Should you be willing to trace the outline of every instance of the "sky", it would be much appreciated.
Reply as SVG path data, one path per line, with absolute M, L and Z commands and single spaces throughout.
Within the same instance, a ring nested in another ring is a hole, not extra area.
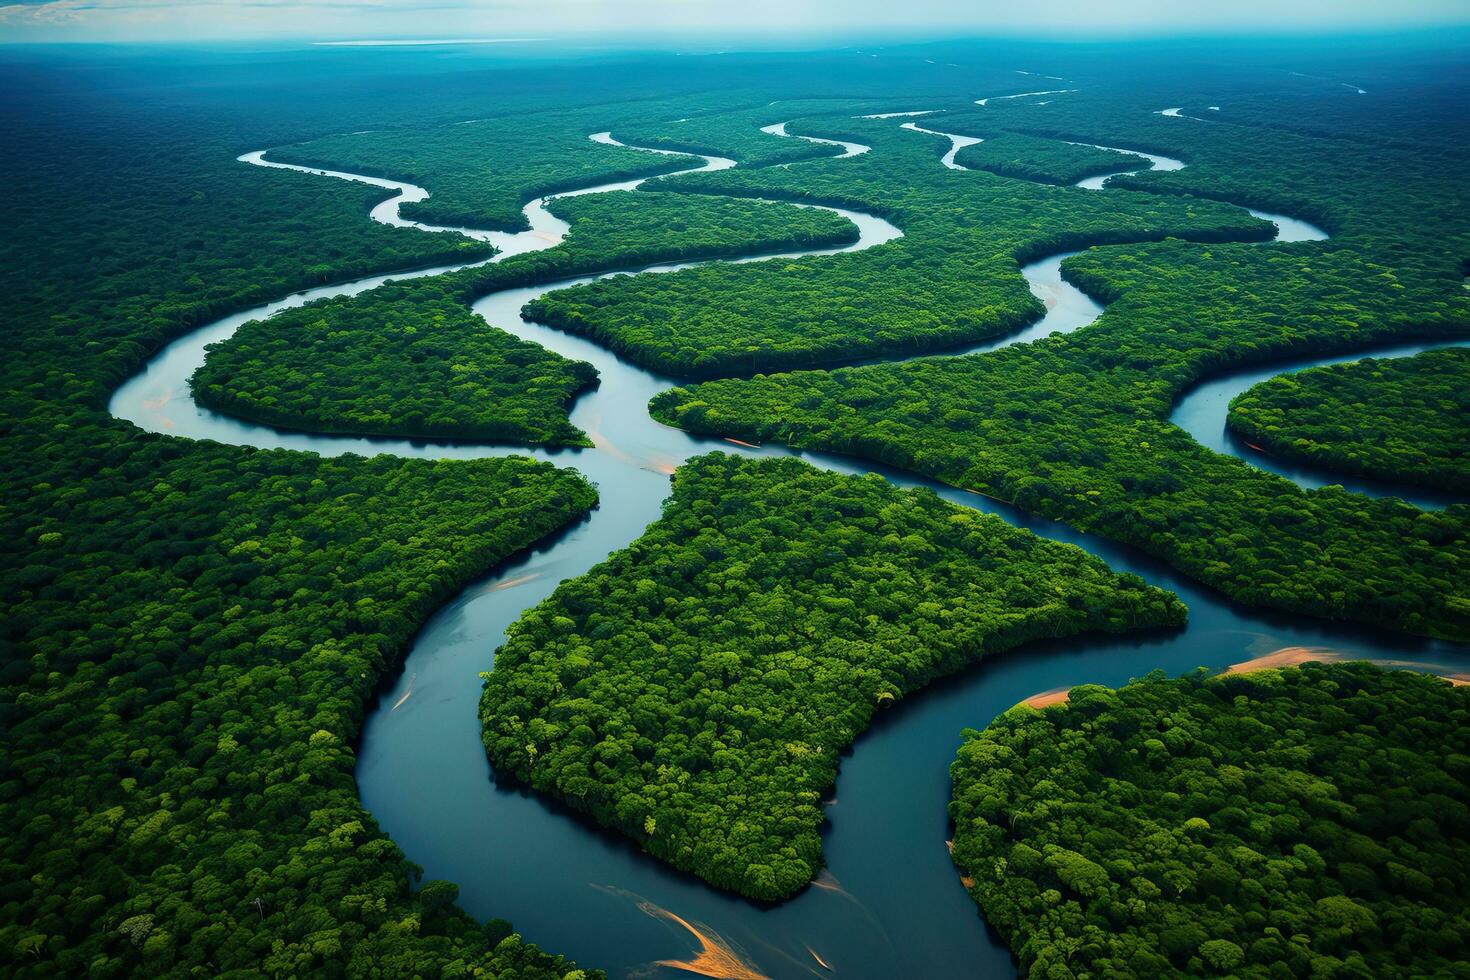
M 1025 0 L 722 0 L 18 0 L 0 0 L 0 42 L 82 42 L 283 39 L 318 40 L 369 39 L 471 39 L 521 44 L 571 36 L 622 34 L 643 36 L 736 35 L 838 40 L 889 33 L 909 38 L 960 33 L 1036 37 L 1114 37 L 1225 33 L 1301 33 L 1407 29 L 1470 24 L 1470 0 Z

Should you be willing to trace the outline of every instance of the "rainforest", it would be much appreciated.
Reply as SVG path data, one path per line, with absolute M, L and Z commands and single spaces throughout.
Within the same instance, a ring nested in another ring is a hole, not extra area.
M 649 977 L 1470 976 L 1470 287 L 1470 34 L 1446 31 L 1082 41 L 951 36 L 815 44 L 449 36 L 235 43 L 24 44 L 130 8 L 0 7 L 0 107 L 11 229 L 0 241 L 4 422 L 0 434 L 0 963 L 6 976 Z

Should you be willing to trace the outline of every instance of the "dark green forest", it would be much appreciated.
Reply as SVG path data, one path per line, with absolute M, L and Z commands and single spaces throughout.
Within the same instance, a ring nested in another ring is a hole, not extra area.
M 146 434 L 107 415 L 110 392 L 165 343 L 211 318 L 298 290 L 355 276 L 486 257 L 487 248 L 467 240 L 375 225 L 366 216 L 383 192 L 308 175 L 246 167 L 234 159 L 245 150 L 296 144 L 330 132 L 413 127 L 486 115 L 485 73 L 406 75 L 388 86 L 281 62 L 242 85 L 234 64 L 193 53 L 20 57 L 8 51 L 0 67 L 8 97 L 0 108 L 8 142 L 0 170 L 14 194 L 11 232 L 0 245 L 0 323 L 17 356 L 4 361 L 6 426 L 0 432 L 0 520 L 7 545 L 0 569 L 0 717 L 7 735 L 0 752 L 1 957 L 8 975 L 451 975 L 582 976 L 574 967 L 523 942 L 503 920 L 481 925 L 454 908 L 455 885 L 423 882 L 358 801 L 351 771 L 362 718 L 417 626 L 470 579 L 588 510 L 596 496 L 577 475 L 518 460 L 440 463 L 263 452 Z M 492 72 L 504 128 L 540 125 L 517 115 L 609 98 L 601 68 L 547 73 Z M 645 86 L 689 92 L 686 105 L 755 102 L 715 71 L 691 88 L 681 64 L 623 72 L 626 95 Z M 769 81 L 799 90 L 829 83 L 817 60 L 771 67 Z M 559 181 L 589 178 L 585 169 L 532 175 L 507 201 L 525 200 Z M 626 237 L 623 256 L 679 257 L 683 244 Z M 755 216 L 760 209 L 711 202 L 700 213 Z M 638 154 L 638 173 L 666 161 Z M 893 70 L 868 85 L 891 91 Z M 488 204 L 469 224 L 493 224 Z M 424 83 L 439 97 L 426 107 Z
M 1231 430 L 1273 454 L 1316 464 L 1333 470 L 1463 492 L 1470 491 L 1470 350 L 1457 348 L 1386 360 L 1373 358 L 1281 375 L 1253 387 L 1232 401 L 1226 421 Z
M 1026 89 L 1012 65 L 962 47 L 905 53 L 620 58 L 530 66 L 368 53 L 128 50 L 0 52 L 0 118 L 12 229 L 0 244 L 0 325 L 6 340 L 0 462 L 0 970 L 12 976 L 495 976 L 576 979 L 596 975 L 456 906 L 457 886 L 424 878 L 363 807 L 354 774 L 363 722 L 425 621 L 469 583 L 592 511 L 598 492 L 578 473 L 523 459 L 431 461 L 254 450 L 145 432 L 108 414 L 109 396 L 169 341 L 219 316 L 327 282 L 490 258 L 485 244 L 370 222 L 380 189 L 237 163 L 241 152 L 413 180 L 434 192 L 405 214 L 435 223 L 516 229 L 524 201 L 558 188 L 672 172 L 690 161 L 590 143 L 587 134 L 732 157 L 739 168 L 660 181 L 653 190 L 557 202 L 574 231 L 558 248 L 306 307 L 241 329 L 196 378 L 201 401 L 250 418 L 301 429 L 583 445 L 564 410 L 591 372 L 483 323 L 468 305 L 487 291 L 645 264 L 851 242 L 853 227 L 829 214 L 749 198 L 864 208 L 898 223 L 905 237 L 865 252 L 613 279 L 555 294 L 526 312 L 691 380 L 941 351 L 1023 327 L 1043 313 L 1017 268 L 1054 251 L 1086 248 L 1064 271 L 1110 308 L 1085 331 L 991 354 L 712 381 L 658 397 L 657 419 L 696 431 L 832 449 L 903 466 L 1129 543 L 1246 603 L 1454 639 L 1470 637 L 1470 509 L 1432 513 L 1331 488 L 1311 492 L 1204 449 L 1167 421 L 1176 398 L 1202 377 L 1239 365 L 1421 336 L 1463 337 L 1468 328 L 1465 128 L 1445 79 L 1422 74 L 1368 111 L 1335 103 L 1274 64 L 1118 73 L 1115 54 L 1068 50 L 1089 85 L 1046 106 L 972 100 Z M 525 615 L 499 653 L 482 701 L 486 746 L 500 776 L 557 797 L 661 859 L 747 897 L 784 898 L 821 867 L 822 799 L 845 751 L 885 705 L 989 655 L 1036 638 L 1181 625 L 1182 603 L 1078 550 L 874 477 L 839 477 L 793 460 L 751 462 L 710 454 L 681 469 L 663 516 L 642 538 Z M 1431 682 L 1308 668 L 1310 691 L 1243 678 L 1155 683 L 1220 701 L 1221 746 L 1304 730 L 1355 812 L 1310 794 L 1295 830 L 1320 859 L 1272 857 L 1257 825 L 1247 760 L 1210 760 L 1238 801 L 1205 818 L 1288 880 L 1289 911 L 1249 918 L 1265 871 L 1228 879 L 1210 853 L 1190 876 L 1215 904 L 1172 910 L 1170 964 L 1243 970 L 1280 947 L 1290 969 L 1378 973 L 1463 959 L 1463 747 L 1435 756 L 1463 719 L 1463 695 Z M 1060 139 L 1132 147 L 1187 159 L 1186 171 L 1130 177 L 1102 194 L 1060 186 L 1113 161 Z M 933 126 L 986 136 L 963 173 L 939 166 L 945 142 L 862 114 L 934 107 Z M 1303 216 L 1332 231 L 1331 242 L 1277 246 L 1239 204 Z M 835 161 L 830 148 L 758 132 L 787 119 L 792 133 L 862 141 L 872 153 Z M 1157 116 L 1183 90 L 1231 112 L 1210 123 Z M 1270 766 L 1310 764 L 1285 747 Z
M 0 959 L 8 976 L 262 974 L 575 975 L 571 965 L 522 942 L 503 921 L 482 926 L 453 907 L 453 884 L 413 888 L 416 871 L 362 808 L 351 776 L 363 713 L 419 623 L 473 577 L 589 510 L 597 497 L 577 475 L 523 460 L 441 463 L 258 452 L 146 435 L 105 415 L 110 390 L 166 340 L 215 315 L 326 281 L 485 254 L 479 244 L 371 224 L 365 214 L 381 192 L 236 164 L 248 140 L 289 140 L 273 104 L 222 130 L 216 92 L 191 105 L 178 86 L 191 70 L 115 71 L 120 89 L 164 85 L 171 109 L 82 89 L 6 64 L 3 121 L 13 152 L 2 157 L 18 230 L 4 239 L 0 315 L 9 342 L 26 356 L 6 358 L 0 508 L 7 557 L 1 566 L 0 763 Z M 352 115 L 383 119 L 381 102 L 340 95 L 315 118 L 303 109 L 293 124 L 304 129 Z
M 1178 235 L 1212 241 L 1266 238 L 1272 229 L 1239 209 L 1210 202 L 1158 196 L 1100 194 L 1072 188 L 1053 188 L 985 173 L 960 174 L 938 166 L 938 138 L 900 130 L 896 120 L 848 119 L 845 112 L 839 126 L 796 126 L 789 131 L 862 141 L 876 149 L 853 159 L 805 161 L 788 167 L 732 170 L 670 178 L 667 189 L 803 200 L 855 207 L 887 217 L 904 231 L 904 237 L 861 252 L 754 265 L 710 265 L 656 278 L 608 280 L 554 292 L 528 305 L 527 314 L 539 321 L 592 338 L 633 362 L 676 377 L 704 378 L 941 350 L 1011 332 L 1038 318 L 1044 310 L 1018 273 L 1020 263 L 1093 242 L 1152 240 Z M 745 125 L 742 114 L 732 114 L 730 125 Z
M 1430 152 L 1266 130 L 1253 132 L 1248 145 L 1230 125 L 1174 120 L 1116 105 L 1123 98 L 1101 95 L 998 110 L 997 117 L 1020 129 L 1045 111 L 1048 135 L 1167 153 L 1190 161 L 1183 171 L 1116 179 L 1151 191 L 1222 198 L 1311 218 L 1334 233 L 1330 242 L 1281 245 L 1160 243 L 1092 248 L 1063 264 L 1064 276 L 1110 306 L 1097 323 L 1074 333 L 981 355 L 710 382 L 655 397 L 654 416 L 690 430 L 848 453 L 906 467 L 1137 546 L 1242 601 L 1334 618 L 1362 620 L 1416 633 L 1470 638 L 1470 516 L 1463 507 L 1432 515 L 1392 500 L 1371 500 L 1330 487 L 1313 492 L 1205 449 L 1167 420 L 1172 404 L 1195 380 L 1233 366 L 1415 335 L 1465 335 L 1470 319 L 1459 255 L 1470 255 L 1470 232 L 1458 208 L 1470 159 L 1452 150 Z M 828 198 L 858 199 L 873 208 L 892 200 L 834 165 L 678 177 L 676 185 L 752 187 L 802 178 Z M 731 276 L 685 316 L 669 301 L 659 315 L 682 327 L 720 320 L 765 285 Z M 817 316 L 821 308 L 807 297 L 848 286 L 848 274 L 834 263 L 809 269 L 810 291 L 784 290 L 780 303 Z M 930 159 L 932 177 L 962 186 L 1003 180 L 1015 195 L 1041 193 L 1063 200 L 1085 192 L 945 170 Z M 936 290 L 910 293 L 904 316 L 924 318 Z M 1078 199 L 1134 204 L 1134 194 L 1109 190 Z M 916 242 L 916 233 L 870 255 Z
M 528 227 L 520 208 L 528 199 L 597 182 L 646 177 L 689 166 L 689 159 L 597 144 L 587 138 L 596 128 L 606 129 L 606 113 L 600 107 L 586 112 L 558 112 L 522 117 L 511 127 L 496 119 L 464 120 L 436 127 L 417 127 L 331 136 L 279 149 L 271 158 L 300 165 L 335 169 L 405 181 L 432 188 L 432 196 L 426 201 L 405 204 L 401 212 L 404 218 L 444 226 L 491 227 L 517 231 Z
M 494 328 L 468 308 L 476 297 L 495 290 L 657 262 L 845 244 L 857 236 L 850 221 L 827 211 L 735 199 L 639 191 L 554 199 L 548 209 L 571 225 L 566 241 L 550 249 L 510 256 L 503 261 L 417 281 L 394 283 L 351 297 L 321 301 L 245 325 L 225 343 L 216 346 L 192 382 L 198 401 L 223 412 L 274 425 L 311 431 L 435 437 L 586 446 L 591 442 L 567 420 L 568 405 L 579 391 L 596 382 L 596 371 Z
M 1052 978 L 1095 976 L 1383 977 L 1388 976 L 1466 976 L 1470 954 L 1470 689 L 1427 676 L 1358 663 L 1167 679 L 1160 672 L 1116 690 L 1090 685 L 1073 688 L 1067 703 L 1038 710 L 1018 705 L 979 732 L 969 731 L 953 767 L 954 859 L 987 920 L 1009 942 L 1025 976 Z
M 717 885 L 760 899 L 784 898 L 806 885 L 821 867 L 821 797 L 835 781 L 838 759 L 879 709 L 946 674 L 1032 639 L 1180 624 L 1186 612 L 1176 597 L 1107 567 L 1077 547 L 1046 541 L 994 517 L 951 505 L 927 490 L 900 491 L 876 475 L 859 478 L 828 473 L 791 459 L 751 460 L 711 453 L 681 466 L 662 516 L 632 546 L 557 591 L 515 623 L 489 674 L 480 706 L 485 743 L 497 772 L 514 776 L 632 837 L 646 850 Z
M 76 478 L 63 464 L 41 473 L 26 534 L 30 560 L 8 576 L 7 630 L 29 638 L 26 657 L 7 662 L 0 718 L 6 733 L 3 798 L 16 820 L 3 837 L 3 937 L 17 974 L 260 970 L 282 976 L 375 968 L 395 973 L 472 967 L 560 976 L 559 962 L 504 937 L 509 927 L 482 927 L 448 907 L 454 888 L 443 883 L 414 897 L 409 887 L 412 868 L 357 801 L 352 752 L 366 708 L 417 624 L 481 571 L 579 516 L 596 502 L 594 491 L 574 474 L 518 459 L 456 463 L 355 459 L 328 462 L 306 454 L 181 451 L 178 445 L 152 439 L 149 446 L 108 450 L 77 493 L 59 494 L 48 483 Z
M 1041 183 L 1071 185 L 1087 177 L 1115 172 L 1131 166 L 1145 168 L 1149 165 L 1144 158 L 1012 132 L 1001 132 L 982 143 L 962 148 L 954 161 L 964 167 Z M 964 135 L 982 135 L 988 131 L 984 120 L 961 114 L 947 114 L 928 118 L 933 121 L 927 128 Z
M 527 199 L 600 182 L 653 176 L 689 166 L 688 158 L 602 145 L 587 139 L 592 133 L 612 131 L 615 138 L 634 146 L 721 155 L 747 166 L 762 167 L 830 155 L 831 149 L 758 132 L 782 113 L 807 113 L 824 107 L 868 104 L 851 100 L 782 99 L 779 109 L 745 107 L 763 98 L 760 90 L 732 89 L 693 92 L 671 99 L 668 87 L 659 87 L 656 96 L 630 102 L 585 95 L 579 100 L 560 98 L 551 112 L 531 112 L 530 100 L 520 99 L 513 127 L 496 117 L 333 135 L 279 149 L 271 159 L 408 181 L 432 189 L 430 199 L 404 206 L 405 218 L 441 225 L 525 229 L 521 207 Z M 813 76 L 797 63 L 786 69 L 795 76 L 796 91 L 813 88 Z M 577 108 L 576 101 L 592 101 L 593 105 Z
M 591 445 L 586 436 L 567 421 L 567 408 L 578 391 L 596 381 L 596 370 L 490 327 L 470 310 L 454 275 L 385 285 L 358 296 L 324 300 L 247 324 L 224 344 L 216 345 L 190 383 L 199 402 L 225 413 L 286 428 L 323 432 L 462 438 L 562 445 Z

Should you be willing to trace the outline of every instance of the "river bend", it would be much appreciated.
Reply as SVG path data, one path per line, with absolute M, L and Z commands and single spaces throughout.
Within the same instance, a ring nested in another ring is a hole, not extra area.
M 859 461 L 774 447 L 744 448 L 657 425 L 646 414 L 647 399 L 675 383 L 620 360 L 593 342 L 519 319 L 520 307 L 537 296 L 596 276 L 495 292 L 473 304 L 490 323 L 597 368 L 601 385 L 577 400 L 571 417 L 596 443 L 593 450 L 552 450 L 286 432 L 220 415 L 194 403 L 187 382 L 210 344 L 227 339 L 242 323 L 320 298 L 361 293 L 386 281 L 439 274 L 462 266 L 439 266 L 308 290 L 212 322 L 167 346 L 113 394 L 110 411 L 152 432 L 265 448 L 442 458 L 526 455 L 574 466 L 598 485 L 602 502 L 590 517 L 475 583 L 432 617 L 413 642 L 403 671 L 366 722 L 356 771 L 362 799 L 382 826 L 427 875 L 460 883 L 462 905 L 474 915 L 509 917 L 525 938 L 619 977 L 669 971 L 654 962 L 692 958 L 704 943 L 726 943 L 760 972 L 773 977 L 1015 976 L 1009 953 L 979 918 L 946 853 L 948 772 L 963 727 L 975 727 L 1035 692 L 1088 681 L 1116 685 L 1156 667 L 1175 674 L 1201 665 L 1218 668 L 1286 647 L 1313 647 L 1444 670 L 1470 670 L 1465 647 L 1238 606 L 1160 564 L 1119 545 L 973 494 Z M 1078 544 L 1112 565 L 1179 593 L 1191 611 L 1184 629 L 1031 644 L 912 696 L 881 717 L 842 766 L 825 843 L 829 867 L 814 887 L 780 906 L 765 907 L 719 892 L 638 852 L 624 839 L 602 833 L 550 800 L 495 783 L 479 739 L 478 676 L 519 612 L 634 539 L 658 516 L 671 469 L 691 455 L 713 449 L 793 456 L 841 473 L 880 472 L 899 486 L 927 486 L 954 503 L 990 512 L 1045 536 Z M 365 183 L 395 192 L 372 210 L 373 219 L 433 231 L 454 230 L 502 249 L 491 261 L 555 244 L 567 230 L 539 198 L 525 205 L 529 232 L 439 229 L 401 218 L 400 205 L 429 196 L 412 184 L 274 162 L 262 151 L 241 156 L 243 162 Z M 1048 309 L 1043 319 L 1018 333 L 969 348 L 981 351 L 1087 325 L 1102 309 L 1061 278 L 1059 254 L 1027 265 L 1022 272 Z M 902 233 L 876 216 L 830 207 L 858 224 L 860 240 L 846 248 L 786 253 L 791 257 L 874 247 Z M 1181 402 L 1180 410 L 1227 396 L 1212 381 Z M 555 197 L 637 187 L 643 180 L 592 186 Z M 731 160 L 706 156 L 687 172 L 733 167 Z M 1274 217 L 1286 241 L 1300 224 Z M 652 908 L 667 909 L 694 926 L 695 932 Z M 632 271 L 669 271 L 699 263 L 679 263 Z M 1196 437 L 1192 420 L 1214 418 L 1205 411 L 1183 415 Z

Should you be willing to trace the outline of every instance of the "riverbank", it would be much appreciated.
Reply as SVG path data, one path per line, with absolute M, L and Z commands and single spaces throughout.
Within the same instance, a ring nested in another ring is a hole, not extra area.
M 1227 666 L 1217 676 L 1226 676 L 1262 670 L 1299 666 L 1305 663 L 1329 663 L 1359 661 L 1373 663 L 1386 668 L 1410 670 L 1439 677 L 1456 686 L 1470 685 L 1470 672 L 1427 662 L 1399 659 L 1358 658 L 1331 648 L 1294 646 L 1281 648 L 1272 652 Z M 1018 706 L 1025 706 L 1040 710 L 1050 706 L 1068 703 L 1070 688 L 1053 688 L 1030 696 L 1018 702 Z
M 980 496 L 864 461 L 700 437 L 655 424 L 642 407 L 673 382 L 622 361 L 591 341 L 520 320 L 520 310 L 541 288 L 525 287 L 488 294 L 473 305 L 488 322 L 596 369 L 602 383 L 573 407 L 572 423 L 594 435 L 598 449 L 558 451 L 283 433 L 209 413 L 190 403 L 185 381 L 192 369 L 165 351 L 142 376 L 153 383 L 114 395 L 115 412 L 154 432 L 267 448 L 289 448 L 330 455 L 348 452 L 441 458 L 526 454 L 574 466 L 600 487 L 601 503 L 590 519 L 472 585 L 435 615 L 413 641 L 403 675 L 385 691 L 363 730 L 356 775 L 362 799 L 380 824 L 428 876 L 461 883 L 460 904 L 475 915 L 510 917 L 526 939 L 619 974 L 662 960 L 690 960 L 677 954 L 690 936 L 591 885 L 611 885 L 634 892 L 740 947 L 770 977 L 810 976 L 809 946 L 843 976 L 1011 974 L 1010 954 L 989 934 L 958 886 L 944 848 L 949 764 L 959 730 L 1003 711 L 1026 693 L 1078 680 L 1115 686 L 1155 666 L 1177 674 L 1202 663 L 1220 668 L 1239 661 L 1262 633 L 1284 644 L 1327 647 L 1410 660 L 1426 642 L 1365 629 L 1245 609 L 1131 549 Z M 842 473 L 879 472 L 898 487 L 927 486 L 951 502 L 995 514 L 1044 536 L 1081 545 L 1110 565 L 1180 594 L 1192 613 L 1187 628 L 1138 637 L 1091 636 L 1030 646 L 930 688 L 883 713 L 841 764 L 839 810 L 825 830 L 823 849 L 844 890 L 813 887 L 778 907 L 759 906 L 721 894 L 660 864 L 541 797 L 495 784 L 481 744 L 475 708 L 489 655 L 523 611 L 632 540 L 660 515 L 671 466 L 710 448 L 737 449 L 764 456 L 799 455 L 808 463 Z M 974 348 L 991 350 L 1086 326 L 1102 308 L 1060 278 L 1061 255 L 1025 267 L 1032 290 L 1049 296 L 1047 316 L 1023 330 Z M 194 338 L 197 355 L 243 321 L 332 292 L 324 290 L 223 319 Z M 865 248 L 900 232 L 881 217 L 856 214 Z M 543 228 L 524 241 L 544 246 L 553 232 Z M 1454 648 L 1428 643 L 1451 658 Z

